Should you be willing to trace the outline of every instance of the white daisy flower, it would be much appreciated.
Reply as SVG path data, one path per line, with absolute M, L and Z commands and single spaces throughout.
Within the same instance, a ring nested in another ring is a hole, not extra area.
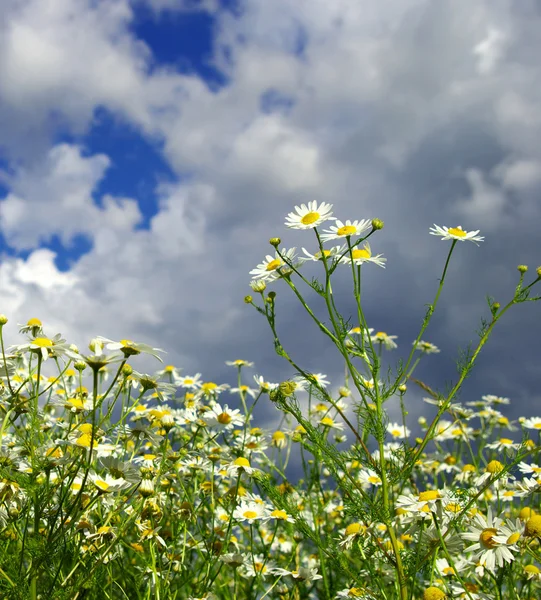
M 177 378 L 177 384 L 184 388 L 192 390 L 201 387 L 202 383 L 201 377 L 201 373 L 197 373 L 194 375 L 181 376 Z
M 441 236 L 443 240 L 454 240 L 463 241 L 468 240 L 475 243 L 484 241 L 484 237 L 478 236 L 479 230 L 468 232 L 464 231 L 461 226 L 453 227 L 454 228 L 442 227 L 435 224 L 430 229 L 430 234 L 434 235 Z
M 520 443 L 515 443 L 512 439 L 506 438 L 501 438 L 491 443 L 486 445 L 487 448 L 499 450 L 516 450 L 520 447 Z
M 532 418 L 524 419 L 521 423 L 525 428 L 530 429 L 534 429 L 541 430 L 541 418 L 539 417 L 530 417 Z
M 353 220 L 355 221 L 347 220 L 344 224 L 341 220 L 336 220 L 336 225 L 331 226 L 331 227 L 320 235 L 323 242 L 339 239 L 343 239 L 352 236 L 359 236 L 371 227 L 371 221 L 366 219 L 364 220 Z
M 295 206 L 295 212 L 290 212 L 286 218 L 285 225 L 290 228 L 297 229 L 311 229 L 317 227 L 327 220 L 335 218 L 332 215 L 332 211 L 333 205 L 323 202 L 318 206 L 317 201 L 310 201 L 307 205 Z
M 253 276 L 254 279 L 260 279 L 271 282 L 277 279 L 283 275 L 291 272 L 291 269 L 276 250 L 274 257 L 270 255 L 266 255 L 265 259 L 262 263 L 258 264 L 256 268 L 252 269 L 249 274 Z M 291 263 L 294 261 L 296 248 L 292 248 L 288 250 L 284 249 L 280 252 L 285 259 Z
M 322 261 L 324 256 L 327 260 L 341 254 L 345 251 L 345 246 L 337 245 L 330 249 L 325 249 L 322 251 L 318 251 L 314 254 L 309 253 L 303 246 L 302 250 L 307 258 L 303 257 L 299 257 L 298 259 L 301 263 L 309 261 L 316 261 L 314 262 Z
M 387 426 L 387 430 L 394 438 L 399 439 L 403 439 L 408 438 L 411 432 L 408 428 L 398 423 L 389 423 Z
M 389 335 L 384 332 L 380 331 L 375 334 L 370 336 L 371 341 L 374 343 L 379 343 L 384 345 L 387 350 L 389 350 L 397 348 L 397 344 L 393 341 L 399 336 L 393 335 Z
M 438 347 L 432 343 L 420 340 L 419 342 L 413 342 L 413 345 L 415 345 L 415 349 L 420 351 L 425 354 L 439 353 L 440 351 Z
M 460 535 L 464 540 L 476 542 L 465 550 L 475 552 L 475 559 L 479 561 L 484 568 L 494 573 L 496 566 L 503 567 L 506 562 L 512 562 L 515 558 L 508 545 L 500 543 L 496 539 L 499 535 L 503 524 L 501 519 L 497 517 L 493 517 L 490 506 L 486 517 L 479 512 L 474 516 L 471 523 L 469 532 L 463 533 Z
M 230 430 L 236 427 L 242 426 L 244 423 L 244 418 L 239 409 L 230 409 L 227 404 L 222 407 L 219 403 L 215 403 L 211 409 L 204 413 L 204 419 L 208 427 L 209 427 L 219 430 Z
M 251 467 L 250 463 L 248 459 L 243 457 L 239 457 L 227 466 L 227 475 L 232 476 L 236 476 L 240 473 L 244 472 L 248 475 L 253 475 L 258 469 Z
M 247 522 L 251 524 L 258 520 L 266 519 L 268 515 L 268 510 L 264 503 L 252 502 L 241 502 L 233 512 L 233 518 L 240 522 Z
M 356 247 L 351 249 L 351 256 L 349 252 L 341 259 L 341 262 L 348 264 L 352 262 L 356 265 L 361 265 L 366 262 L 371 262 L 385 269 L 385 263 L 387 259 L 381 254 L 373 256 L 369 242 L 365 242 L 362 247 Z

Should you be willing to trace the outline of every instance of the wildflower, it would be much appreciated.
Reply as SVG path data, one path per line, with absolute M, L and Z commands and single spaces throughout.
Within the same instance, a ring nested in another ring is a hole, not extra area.
M 478 512 L 474 517 L 470 526 L 470 531 L 461 534 L 462 539 L 475 542 L 475 543 L 467 548 L 468 551 L 475 551 L 475 559 L 479 561 L 489 571 L 494 572 L 496 566 L 503 567 L 506 562 L 513 562 L 514 556 L 507 544 L 498 543 L 496 537 L 503 522 L 497 517 L 493 517 L 491 508 L 489 507 L 487 517 Z
M 294 518 L 285 511 L 281 509 L 274 509 L 268 513 L 268 518 L 271 519 L 275 519 L 281 521 L 285 521 L 290 523 L 294 523 L 295 522 Z
M 347 263 L 347 264 L 353 262 L 356 266 L 369 262 L 373 263 L 385 269 L 385 263 L 387 260 L 382 254 L 372 255 L 370 244 L 366 241 L 362 247 L 353 247 L 348 253 L 344 255 L 340 262 Z
M 376 343 L 383 344 L 387 350 L 389 350 L 397 348 L 397 344 L 393 341 L 398 337 L 394 335 L 389 335 L 384 332 L 380 331 L 375 334 L 370 336 L 371 342 Z
M 432 343 L 420 340 L 419 342 L 414 341 L 413 344 L 416 350 L 418 350 L 425 354 L 439 353 L 440 351 L 438 347 Z
M 371 485 L 378 486 L 382 484 L 382 480 L 377 474 L 376 472 L 370 469 L 364 469 L 359 472 L 359 479 L 363 485 Z
M 341 220 L 336 220 L 336 225 L 332 226 L 321 235 L 321 239 L 325 242 L 337 239 L 341 239 L 348 238 L 354 235 L 359 236 L 370 228 L 371 224 L 369 220 L 360 220 L 362 221 L 354 220 L 355 221 L 347 220 L 344 224 Z
M 477 236 L 479 230 L 468 232 L 464 231 L 461 226 L 453 227 L 455 228 L 441 227 L 435 224 L 430 229 L 430 234 L 434 235 L 441 236 L 443 240 L 454 240 L 463 241 L 468 240 L 474 243 L 483 241 L 485 237 Z
M 298 570 L 290 571 L 286 569 L 281 568 L 277 568 L 273 569 L 273 574 L 281 576 L 289 575 L 296 579 L 309 583 L 322 578 L 318 573 L 317 569 L 315 568 L 300 567 Z
M 335 421 L 332 417 L 328 416 L 324 416 L 319 422 L 319 424 L 329 428 L 332 429 L 336 429 L 340 431 L 344 430 L 344 426 L 342 423 Z
M 245 561 L 243 570 L 245 575 L 249 577 L 253 577 L 257 576 L 261 577 L 265 577 L 274 573 L 275 566 L 273 562 L 268 560 L 261 555 L 256 555 L 254 556 L 247 556 Z
M 95 487 L 102 493 L 108 493 L 117 492 L 122 490 L 130 486 L 130 483 L 123 478 L 115 478 L 108 474 L 104 476 L 100 476 L 96 474 L 90 474 L 90 478 Z
M 371 593 L 364 588 L 356 587 L 350 587 L 352 588 L 347 588 L 340 591 L 336 594 L 335 598 L 345 598 L 354 599 L 356 598 L 366 600 L 371 600 L 375 598 Z
M 215 428 L 219 430 L 231 430 L 235 427 L 242 426 L 244 423 L 244 418 L 242 415 L 240 410 L 236 409 L 230 409 L 227 404 L 222 407 L 218 402 L 210 410 L 204 414 L 204 419 L 208 427 Z
M 541 581 L 541 570 L 537 566 L 532 564 L 529 564 L 524 566 L 523 570 L 524 574 L 528 581 L 536 580 L 537 581 Z
M 117 350 L 122 352 L 126 358 L 131 356 L 138 355 L 142 353 L 151 355 L 163 362 L 161 358 L 158 354 L 160 352 L 166 352 L 158 348 L 154 348 L 146 344 L 132 341 L 133 340 L 123 339 L 117 342 L 101 336 L 95 338 L 101 343 L 103 343 L 107 349 L 115 351 Z
M 315 261 L 313 262 L 323 261 L 323 258 L 330 259 L 342 254 L 345 250 L 345 246 L 338 245 L 328 249 L 320 250 L 313 254 L 309 253 L 303 246 L 302 250 L 306 257 L 306 258 L 301 256 L 298 260 L 302 263 L 309 261 Z
M 195 375 L 189 376 L 184 376 L 178 377 L 177 382 L 181 387 L 192 390 L 200 388 L 202 383 L 201 378 L 201 373 L 196 373 Z
M 265 260 L 250 271 L 250 275 L 252 275 L 255 280 L 262 279 L 268 282 L 274 281 L 275 280 L 291 271 L 291 267 L 287 263 L 293 263 L 295 256 L 295 252 L 296 248 L 292 248 L 288 250 L 284 248 L 281 253 L 281 257 L 277 250 L 274 257 L 266 254 Z
M 204 397 L 210 399 L 215 399 L 220 393 L 231 387 L 227 384 L 221 384 L 219 385 L 214 382 L 209 381 L 201 384 L 200 388 L 197 393 L 197 398 Z
M 541 515 L 532 515 L 527 521 L 525 525 L 524 532 L 524 537 L 541 537 Z
M 389 423 L 387 426 L 387 430 L 394 438 L 399 439 L 403 439 L 408 438 L 411 432 L 406 426 L 395 423 Z
M 277 431 L 273 433 L 272 438 L 271 444 L 279 449 L 284 449 L 287 445 L 287 439 L 285 434 L 281 431 Z
M 501 438 L 491 443 L 486 445 L 487 448 L 494 449 L 502 451 L 507 450 L 517 450 L 521 445 L 517 443 L 514 443 L 512 439 L 506 438 Z
M 237 359 L 233 361 L 225 361 L 225 364 L 229 366 L 242 367 L 253 367 L 255 363 L 241 359 Z
M 524 419 L 522 422 L 523 427 L 527 428 L 528 429 L 532 429 L 541 430 L 541 418 L 539 417 L 531 417 L 533 418 Z
M 26 343 L 10 348 L 10 352 L 13 348 L 16 352 L 21 352 L 30 351 L 41 355 L 43 361 L 46 361 L 50 357 L 57 357 L 66 354 L 69 350 L 69 346 L 64 339 L 62 339 L 61 334 L 56 334 L 53 338 L 43 337 L 36 337 Z
M 290 212 L 286 218 L 285 226 L 294 229 L 309 229 L 317 227 L 329 219 L 334 220 L 332 216 L 332 209 L 333 205 L 323 202 L 318 206 L 317 201 L 310 201 L 307 205 L 295 206 L 295 212 Z
M 270 383 L 268 382 L 261 376 L 254 375 L 254 380 L 259 387 L 261 392 L 267 393 L 278 388 L 279 383 Z
M 264 503 L 252 502 L 243 502 L 233 511 L 233 518 L 240 522 L 247 522 L 251 524 L 258 520 L 264 520 L 268 515 L 267 509 Z
M 249 460 L 243 457 L 239 457 L 229 464 L 226 470 L 229 476 L 234 476 L 243 472 L 249 475 L 253 475 L 258 469 L 251 467 Z
M 258 395 L 260 392 L 257 390 L 246 385 L 241 385 L 238 387 L 233 388 L 229 389 L 230 393 L 236 393 L 240 394 L 244 396 L 247 394 L 253 398 L 255 399 Z
M 307 379 L 299 376 L 294 380 L 304 385 L 313 385 L 311 380 L 315 380 L 315 383 L 320 387 L 325 388 L 330 382 L 326 379 L 327 375 L 320 373 L 309 373 Z
M 34 337 L 38 336 L 39 334 L 43 334 L 43 329 L 41 319 L 33 318 L 28 321 L 26 325 L 20 325 L 19 333 L 25 333 L 23 334 L 30 333 Z
M 361 538 L 365 536 L 367 530 L 366 526 L 358 522 L 354 522 L 347 526 L 344 531 L 342 540 L 339 542 L 339 546 L 347 549 L 351 548 L 354 540 Z
M 441 589 L 434 586 L 430 586 L 424 590 L 423 595 L 423 600 L 443 600 L 446 596 L 444 592 Z

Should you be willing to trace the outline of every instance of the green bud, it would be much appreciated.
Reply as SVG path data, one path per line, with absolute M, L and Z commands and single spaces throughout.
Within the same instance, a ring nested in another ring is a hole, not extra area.
M 244 297 L 244 301 L 246 304 L 250 304 L 254 301 L 253 300 L 252 296 L 248 295 Z
M 538 268 L 537 266 L 536 272 L 539 278 L 540 276 L 541 278 L 541 266 L 539 266 Z
M 76 370 L 80 372 L 84 371 L 87 365 L 86 364 L 84 361 L 76 361 L 73 366 Z
M 528 266 L 526 265 L 518 265 L 517 268 L 518 271 L 522 274 L 526 273 L 528 270 Z
M 268 298 L 272 301 L 274 300 L 276 296 L 276 292 L 272 291 L 268 293 Z
M 0 326 L 1 326 L 5 325 L 8 321 L 8 319 L 6 315 L 2 314 L 0 314 Z
M 378 219 L 373 219 L 371 223 L 373 228 L 373 230 L 380 230 L 384 227 L 384 223 L 382 220 Z
M 405 384 L 402 384 L 398 386 L 398 389 L 401 394 L 404 394 L 406 392 L 407 388 Z
M 276 248 L 276 247 L 280 245 L 281 241 L 282 240 L 278 237 L 274 237 L 269 240 L 270 245 L 271 245 Z
M 133 370 L 133 368 L 128 364 L 124 364 L 121 370 L 121 373 L 126 377 L 132 374 Z

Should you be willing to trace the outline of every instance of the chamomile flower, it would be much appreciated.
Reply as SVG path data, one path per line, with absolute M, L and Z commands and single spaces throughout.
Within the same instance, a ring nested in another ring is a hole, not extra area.
M 292 212 L 287 215 L 285 225 L 290 228 L 295 229 L 311 229 L 320 225 L 324 222 L 330 219 L 335 220 L 332 216 L 332 211 L 333 205 L 323 202 L 318 205 L 317 201 L 310 201 L 307 205 L 295 206 L 295 212 Z
M 389 423 L 387 426 L 387 431 L 396 439 L 404 439 L 410 436 L 411 432 L 408 428 L 398 423 Z
M 166 352 L 158 348 L 154 348 L 147 344 L 131 341 L 133 340 L 123 339 L 117 342 L 101 336 L 97 336 L 96 340 L 104 344 L 107 349 L 115 351 L 121 351 L 126 358 L 130 356 L 138 355 L 142 353 L 151 355 L 163 362 L 161 358 L 158 354 L 160 352 Z
M 267 506 L 263 503 L 255 502 L 241 502 L 233 512 L 233 518 L 240 522 L 246 522 L 250 524 L 254 523 L 255 521 L 267 519 L 268 514 Z
M 321 240 L 325 242 L 333 240 L 340 240 L 348 238 L 352 236 L 360 236 L 371 227 L 371 221 L 366 219 L 364 220 L 356 220 L 352 221 L 348 219 L 345 223 L 339 220 L 336 220 L 336 225 L 331 226 L 330 228 L 321 234 Z
M 262 392 L 267 393 L 277 388 L 278 388 L 279 384 L 275 383 L 267 382 L 262 375 L 254 375 L 254 380 L 259 387 L 259 388 Z
M 196 373 L 195 375 L 179 376 L 176 381 L 178 385 L 186 389 L 192 390 L 197 389 L 202 386 L 201 373 Z
M 532 429 L 541 430 L 541 418 L 539 417 L 530 417 L 532 418 L 525 419 L 521 422 L 522 426 L 528 429 Z
M 351 255 L 349 250 L 340 261 L 347 264 L 352 262 L 356 265 L 361 265 L 367 262 L 373 263 L 385 269 L 385 262 L 388 260 L 381 255 L 383 254 L 373 255 L 371 249 L 369 242 L 365 242 L 362 247 L 356 247 L 351 249 Z
M 50 357 L 57 357 L 65 354 L 69 352 L 69 346 L 64 339 L 62 339 L 61 334 L 56 334 L 53 338 L 43 337 L 36 337 L 26 343 L 10 348 L 9 351 L 13 350 L 20 352 L 30 351 L 41 355 L 42 360 L 45 361 Z
M 438 347 L 432 343 L 420 340 L 419 342 L 414 341 L 413 344 L 416 350 L 418 350 L 425 354 L 439 353 L 440 351 Z
M 271 255 L 267 255 L 262 263 L 258 264 L 255 268 L 250 271 L 250 275 L 252 275 L 255 280 L 263 280 L 269 282 L 276 280 L 282 276 L 291 272 L 291 268 L 286 262 L 292 263 L 295 259 L 295 252 L 296 248 L 292 248 L 287 250 L 284 248 L 281 252 L 282 257 L 276 250 L 274 257 Z
M 240 368 L 241 367 L 253 367 L 255 363 L 242 359 L 235 359 L 237 360 L 229 361 L 225 361 L 226 366 L 232 366 Z
M 244 418 L 239 409 L 230 409 L 227 404 L 222 407 L 219 403 L 215 403 L 209 412 L 204 413 L 204 419 L 208 427 L 219 430 L 230 430 L 236 427 L 242 426 L 244 423 Z
M 251 467 L 250 463 L 248 459 L 243 457 L 239 457 L 232 462 L 227 467 L 226 471 L 229 476 L 236 476 L 240 473 L 245 473 L 248 475 L 252 475 L 258 471 L 258 469 Z
M 475 559 L 479 561 L 486 569 L 493 573 L 496 566 L 503 567 L 506 562 L 512 562 L 515 558 L 508 545 L 499 543 L 496 538 L 500 533 L 500 529 L 502 525 L 502 520 L 497 517 L 493 517 L 492 510 L 489 506 L 487 517 L 479 513 L 474 516 L 470 525 L 470 531 L 460 534 L 464 540 L 476 542 L 465 550 L 475 553 Z
M 386 349 L 389 350 L 397 348 L 397 344 L 393 341 L 399 336 L 393 335 L 389 335 L 382 331 L 380 331 L 375 334 L 370 336 L 371 342 L 376 343 L 383 344 Z
M 440 236 L 445 240 L 472 241 L 473 243 L 482 242 L 485 237 L 478 236 L 479 230 L 468 232 L 463 230 L 461 226 L 449 228 L 445 226 L 443 228 L 435 224 L 430 229 L 430 234 Z
M 327 260 L 339 255 L 343 253 L 345 249 L 345 246 L 337 245 L 332 248 L 328 249 L 324 249 L 323 251 L 318 251 L 314 254 L 309 253 L 303 246 L 302 250 L 306 257 L 306 258 L 301 256 L 297 259 L 302 263 L 309 261 L 315 261 L 313 262 L 323 261 L 323 256 Z

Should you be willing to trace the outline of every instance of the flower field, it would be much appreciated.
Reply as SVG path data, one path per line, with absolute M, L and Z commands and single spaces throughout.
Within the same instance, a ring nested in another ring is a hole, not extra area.
M 20 340 L 6 339 L 8 318 L 0 315 L 1 367 L 0 423 L 0 598 L 71 599 L 283 600 L 356 598 L 392 600 L 491 599 L 535 599 L 541 597 L 541 470 L 540 447 L 541 417 L 511 419 L 505 414 L 511 399 L 491 394 L 458 402 L 457 396 L 498 321 L 518 304 L 538 300 L 531 291 L 541 279 L 541 267 L 528 281 L 528 267 L 519 265 L 516 286 L 505 305 L 489 300 L 477 343 L 461 361 L 457 381 L 444 393 L 416 378 L 416 367 L 440 349 L 423 338 L 443 291 L 451 258 L 459 242 L 483 243 L 479 232 L 435 225 L 428 232 L 450 246 L 437 289 L 406 360 L 389 370 L 383 366 L 397 346 L 397 337 L 372 328 L 362 307 L 361 280 L 364 269 L 385 268 L 386 259 L 371 248 L 384 225 L 380 220 L 337 220 L 331 204 L 312 202 L 297 207 L 286 218 L 285 225 L 317 243 L 312 251 L 282 248 L 279 238 L 269 240 L 273 250 L 251 272 L 251 295 L 245 297 L 246 308 L 267 321 L 275 349 L 284 360 L 284 380 L 270 383 L 248 359 L 227 361 L 236 377 L 236 386 L 212 381 L 211 374 L 185 373 L 180 367 L 161 364 L 153 374 L 140 373 L 131 365 L 132 357 L 146 354 L 161 362 L 164 351 L 139 342 L 98 337 L 90 341 L 87 352 L 80 350 L 35 318 L 20 326 Z M 329 381 L 324 373 L 309 373 L 280 341 L 277 287 L 294 295 L 321 334 L 333 343 L 346 371 L 342 381 Z M 341 315 L 331 288 L 335 270 L 349 270 L 356 315 Z M 421 391 L 432 418 L 409 420 L 409 394 Z M 271 430 L 257 420 L 257 405 L 272 402 L 280 419 Z M 322 299 L 327 313 L 321 317 L 310 307 L 307 292 Z M 386 412 L 390 398 L 400 403 L 401 419 L 393 423 Z M 306 262 L 315 263 L 322 276 L 309 281 L 302 273 Z

